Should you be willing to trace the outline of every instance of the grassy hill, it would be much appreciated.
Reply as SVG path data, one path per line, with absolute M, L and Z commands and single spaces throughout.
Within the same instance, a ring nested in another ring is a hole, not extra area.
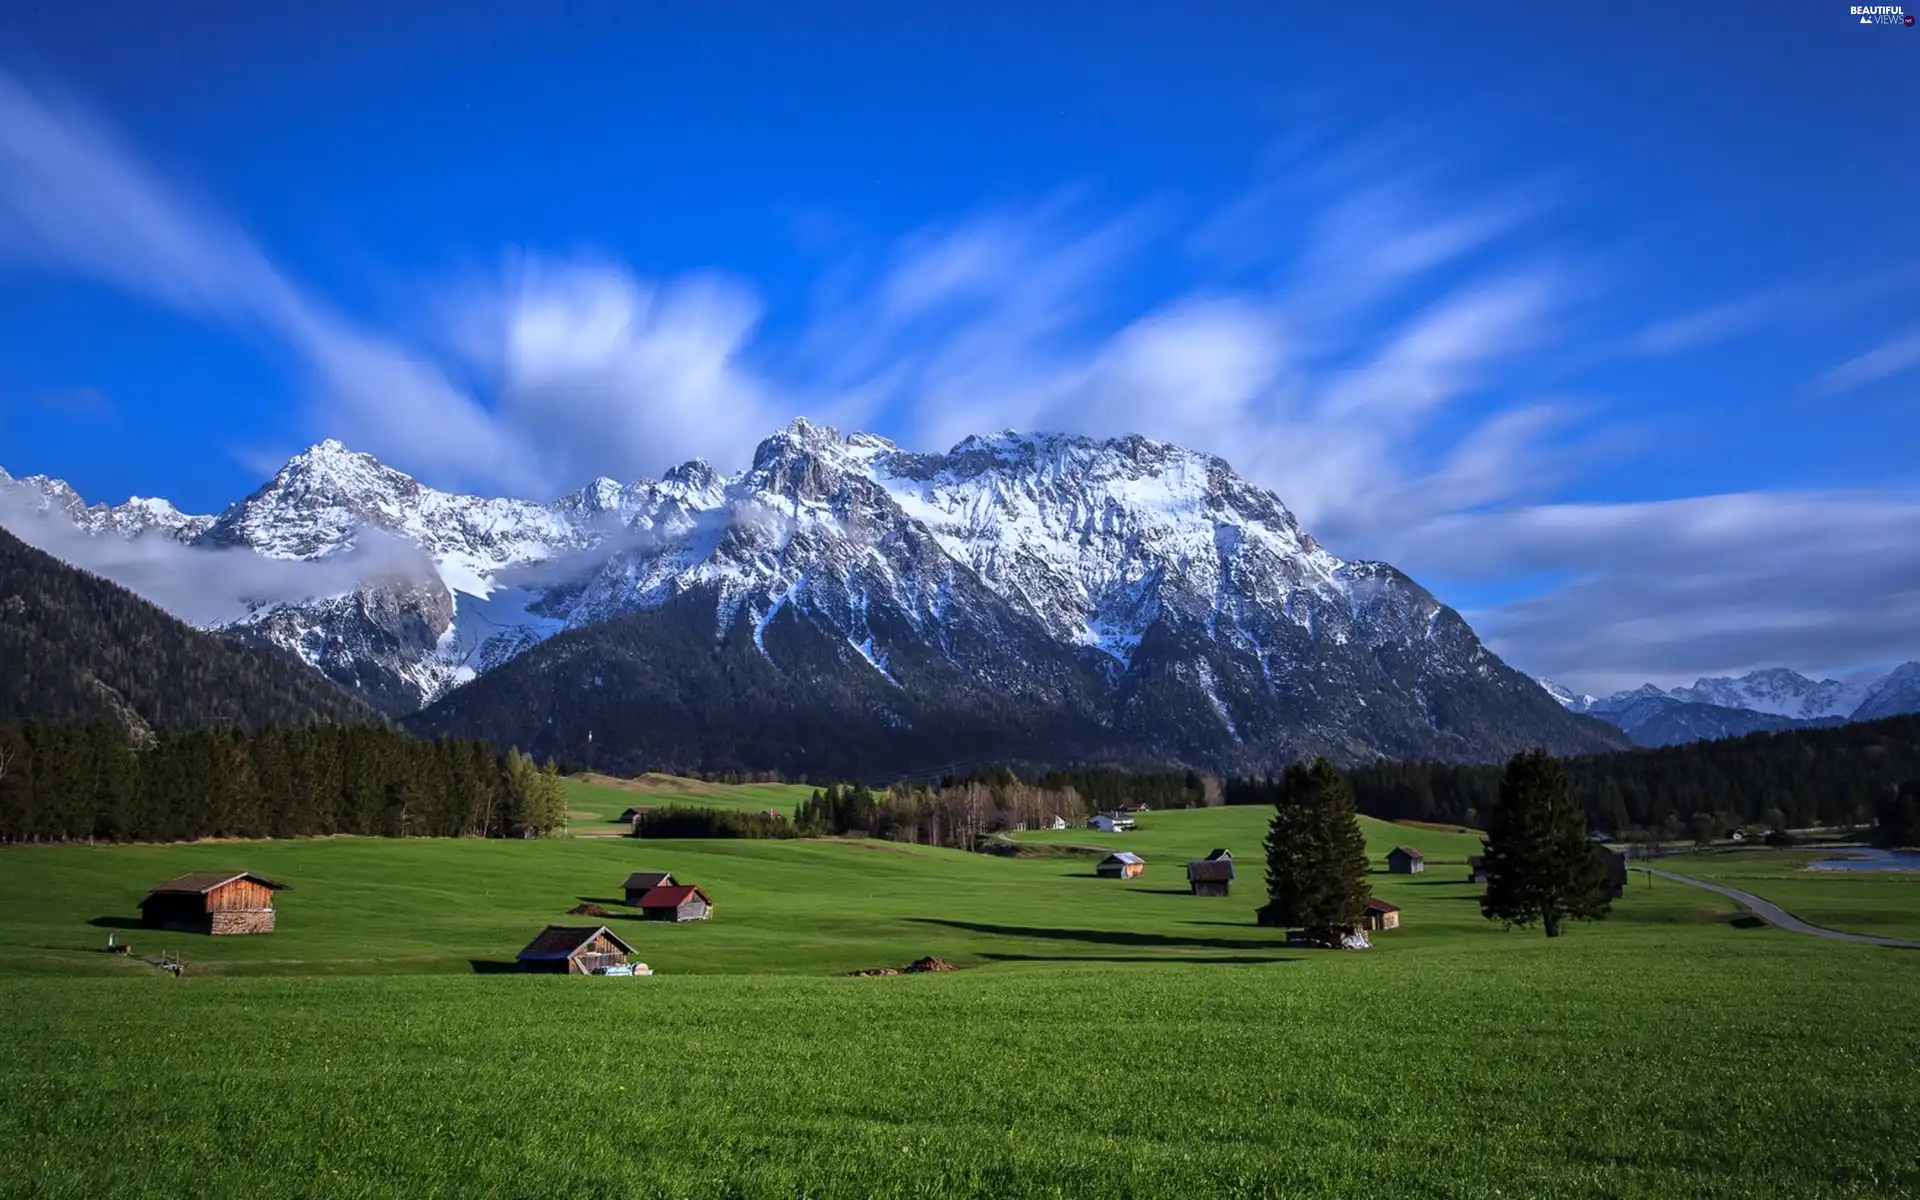
M 564 780 L 569 796 L 571 821 L 586 827 L 576 832 L 594 832 L 593 824 L 614 822 L 627 807 L 681 804 L 739 811 L 760 811 L 775 809 L 790 816 L 815 789 L 805 784 L 719 784 L 654 772 L 627 778 L 585 772 Z
M 0 848 L 0 1010 L 9 1013 L 9 1053 L 0 1058 L 0 1195 L 66 1194 L 949 1195 L 1895 1195 L 1920 1189 L 1909 1136 L 1920 1109 L 1910 1073 L 1920 1046 L 1909 1012 L 1920 956 L 1736 925 L 1732 903 L 1690 888 L 1636 883 L 1611 918 L 1552 941 L 1485 922 L 1459 868 L 1471 836 L 1365 821 L 1370 856 L 1409 842 L 1435 863 L 1420 877 L 1373 875 L 1376 891 L 1404 907 L 1407 925 L 1360 954 L 1293 951 L 1254 923 L 1264 809 L 1147 813 L 1134 834 L 1024 834 L 1022 843 L 1130 846 L 1150 863 L 1140 881 L 1098 880 L 1090 856 L 1011 857 L 859 841 L 361 840 Z M 647 980 L 494 974 L 536 930 L 584 898 L 609 903 L 627 871 L 663 868 L 707 886 L 718 908 L 707 924 L 610 921 L 661 974 Z M 230 866 L 288 881 L 273 936 L 213 939 L 127 929 L 144 888 L 176 873 Z M 1223 901 L 1186 894 L 1184 860 L 1219 844 L 1235 850 L 1243 878 Z M 109 933 L 188 959 L 184 979 L 97 950 Z M 840 973 L 932 954 L 973 969 L 920 977 L 848 979 Z M 101 1153 L 100 1114 L 113 1113 L 110 1152 Z

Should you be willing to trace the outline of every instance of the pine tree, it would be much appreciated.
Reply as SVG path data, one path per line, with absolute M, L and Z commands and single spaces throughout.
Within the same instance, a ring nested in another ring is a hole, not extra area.
M 1488 885 L 1482 904 L 1483 915 L 1511 927 L 1541 922 L 1548 937 L 1560 936 L 1563 919 L 1603 919 L 1610 907 L 1609 886 L 1604 866 L 1587 839 L 1586 809 L 1576 800 L 1560 763 L 1544 750 L 1531 750 L 1515 756 L 1508 764 L 1484 845 Z
M 1364 838 L 1357 822 L 1353 793 L 1344 776 L 1324 757 L 1310 766 L 1295 762 L 1285 771 L 1266 842 L 1269 903 L 1260 913 L 1262 924 L 1298 926 L 1321 936 L 1357 924 L 1370 896 Z

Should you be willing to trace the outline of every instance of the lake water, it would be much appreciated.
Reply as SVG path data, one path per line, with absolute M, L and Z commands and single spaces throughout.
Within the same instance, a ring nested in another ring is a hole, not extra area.
M 1920 872 L 1920 851 L 1908 850 L 1891 850 L 1872 848 L 1850 848 L 1845 851 L 1849 858 L 1817 861 L 1809 864 L 1809 869 L 1844 871 L 1905 871 Z

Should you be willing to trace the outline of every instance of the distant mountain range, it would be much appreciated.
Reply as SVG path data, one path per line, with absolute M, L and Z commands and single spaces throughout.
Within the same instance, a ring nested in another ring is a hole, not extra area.
M 1784 668 L 1757 670 L 1739 678 L 1719 677 L 1698 679 L 1692 686 L 1664 690 L 1652 684 L 1600 698 L 1579 694 L 1549 680 L 1540 680 L 1541 686 L 1570 711 L 1597 717 L 1619 727 L 1638 746 L 1659 746 L 1801 727 L 1840 724 L 1920 712 L 1920 662 L 1910 662 L 1869 683 L 1851 684 L 1836 680 L 1815 680 Z
M 91 507 L 61 481 L 0 478 L 13 510 L 139 546 L 248 549 L 273 562 L 341 567 L 364 561 L 366 574 L 308 596 L 257 596 L 220 625 L 230 635 L 285 650 L 416 729 L 459 731 L 599 765 L 844 771 L 921 770 L 967 759 L 1154 761 L 1225 770 L 1267 770 L 1299 753 L 1488 761 L 1533 744 L 1576 753 L 1626 745 L 1613 726 L 1567 710 L 1485 648 L 1460 616 L 1388 563 L 1344 561 L 1317 544 L 1273 494 L 1238 477 L 1223 460 L 1147 439 L 1005 434 L 965 439 L 946 454 L 914 454 L 871 434 L 848 436 L 799 420 L 762 441 L 749 468 L 725 477 L 698 460 L 626 485 L 606 478 L 548 504 L 443 493 L 333 441 L 297 454 L 262 488 L 215 516 L 193 516 L 157 499 Z M 32 541 L 34 517 L 14 518 Z

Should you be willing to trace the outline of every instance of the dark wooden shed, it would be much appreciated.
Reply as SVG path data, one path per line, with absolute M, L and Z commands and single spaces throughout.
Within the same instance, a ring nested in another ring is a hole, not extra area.
M 1418 848 L 1403 845 L 1395 848 L 1387 855 L 1388 870 L 1392 873 L 1412 874 L 1422 872 L 1424 868 L 1424 855 Z
M 672 886 L 674 882 L 671 873 L 662 871 L 637 871 L 630 874 L 623 885 L 627 904 L 637 906 L 649 891 L 659 887 Z
M 1210 858 L 1190 861 L 1187 866 L 1187 874 L 1192 895 L 1228 897 L 1234 874 L 1234 868 L 1230 856 L 1222 859 Z
M 1628 880 L 1627 850 L 1611 850 L 1604 846 L 1598 846 L 1595 850 L 1603 856 L 1609 887 L 1609 897 L 1617 899 L 1624 896 Z
M 604 926 L 558 926 L 550 925 L 516 956 L 522 968 L 528 971 L 588 975 L 607 967 L 627 964 L 634 949 Z
M 251 873 L 209 872 L 188 874 L 154 887 L 139 905 L 144 926 L 216 935 L 232 935 L 273 932 L 276 923 L 271 893 L 287 886 Z
M 1486 867 L 1484 856 L 1477 855 L 1467 858 L 1469 873 L 1468 883 L 1482 884 L 1488 882 L 1490 877 Z
M 1378 899 L 1370 899 L 1362 914 L 1362 928 L 1373 931 L 1398 929 L 1400 922 L 1400 907 Z
M 702 889 L 693 885 L 668 885 L 654 888 L 645 894 L 638 903 L 645 918 L 679 922 L 709 919 L 712 909 L 712 902 Z

